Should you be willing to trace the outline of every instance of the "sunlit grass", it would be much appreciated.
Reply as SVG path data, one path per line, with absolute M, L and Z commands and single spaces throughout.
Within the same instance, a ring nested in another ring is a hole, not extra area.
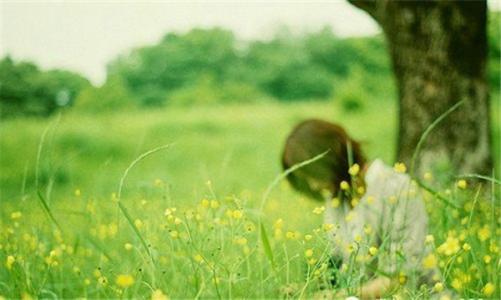
M 4 262 L 0 272 L 1 294 L 6 297 L 19 297 L 23 294 L 40 297 L 128 297 L 168 295 L 173 298 L 198 296 L 227 298 L 254 297 L 306 297 L 330 285 L 328 264 L 330 244 L 325 238 L 326 233 L 337 229 L 322 223 L 321 211 L 291 193 L 287 185 L 281 184 L 266 207 L 264 226 L 270 234 L 269 243 L 274 255 L 274 267 L 267 258 L 259 235 L 257 199 L 244 193 L 217 197 L 210 182 L 205 186 L 206 197 L 185 203 L 175 203 L 165 193 L 165 182 L 157 180 L 148 184 L 148 189 L 158 192 L 157 196 L 144 198 L 130 197 L 122 200 L 131 215 L 126 218 L 117 212 L 117 199 L 112 196 L 97 200 L 78 191 L 66 200 L 54 203 L 53 209 L 63 230 L 58 230 L 50 221 L 41 208 L 25 203 L 12 204 L 2 210 L 2 233 L 0 237 L 0 259 Z M 426 241 L 436 250 L 422 261 L 424 268 L 440 267 L 442 274 L 433 286 L 407 287 L 406 283 L 410 278 L 401 279 L 401 288 L 393 292 L 406 298 L 430 296 L 444 287 L 467 298 L 499 295 L 500 248 L 499 206 L 483 198 L 460 183 L 446 192 L 462 209 L 451 208 L 429 194 L 425 197 L 431 218 L 431 232 Z M 341 271 L 338 289 L 347 289 L 354 292 L 366 278 L 357 271 L 357 267 L 344 265 Z M 368 262 L 384 250 L 362 242 L 356 248 L 353 261 L 355 265 Z M 130 219 L 138 234 L 126 223 Z M 299 224 L 297 220 L 309 220 L 308 224 Z M 141 239 L 145 241 L 147 250 L 142 246 Z
M 49 129 L 40 160 L 40 190 L 60 228 L 54 225 L 35 193 L 35 165 L 40 136 L 49 123 L 44 120 L 14 120 L 2 124 L 2 201 L 0 228 L 0 296 L 8 298 L 95 297 L 190 298 L 310 298 L 322 288 L 346 289 L 354 293 L 367 278 L 355 267 L 379 256 L 385 249 L 361 243 L 353 255 L 354 265 L 341 267 L 338 286 L 330 286 L 329 252 L 332 246 L 325 236 L 336 227 L 323 224 L 322 207 L 339 203 L 324 204 L 304 199 L 281 180 L 267 198 L 262 215 L 259 209 L 267 187 L 280 172 L 279 158 L 283 140 L 294 123 L 310 115 L 343 123 L 355 137 L 362 140 L 371 158 L 380 157 L 391 163 L 394 131 L 393 110 L 390 106 L 348 115 L 328 103 L 312 103 L 293 106 L 274 105 L 224 108 L 174 109 L 138 113 L 95 116 L 63 114 L 57 126 Z M 397 274 L 401 285 L 391 293 L 406 298 L 425 298 L 447 290 L 453 298 L 500 297 L 500 204 L 492 190 L 496 184 L 488 182 L 478 189 L 470 179 L 445 185 L 437 181 L 439 174 L 425 174 L 423 181 L 439 190 L 439 194 L 426 193 L 424 197 L 430 217 L 430 233 L 425 242 L 435 250 L 421 261 L 424 268 L 440 267 L 441 274 L 432 285 L 417 287 L 410 284 L 413 280 L 408 274 Z M 171 143 L 171 147 L 144 158 L 129 173 L 119 198 L 120 178 L 132 161 L 149 149 Z M 273 262 L 268 257 L 261 236 L 260 221 L 266 231 Z M 447 205 L 439 197 L 450 199 L 457 208 Z M 118 202 L 127 210 L 127 217 L 120 209 Z M 373 201 L 395 201 L 391 199 L 374 199 Z

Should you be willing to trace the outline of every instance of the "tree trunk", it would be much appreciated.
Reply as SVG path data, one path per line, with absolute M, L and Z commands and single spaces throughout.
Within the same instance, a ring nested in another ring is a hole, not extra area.
M 428 126 L 442 114 L 459 101 L 465 101 L 462 105 L 442 121 L 430 134 L 423 146 L 416 167 L 418 174 L 431 169 L 445 161 L 454 168 L 455 172 L 466 173 L 492 174 L 489 102 L 489 93 L 486 76 L 487 56 L 487 5 L 485 1 L 398 1 L 378 0 L 372 1 L 350 0 L 353 4 L 366 11 L 381 25 L 389 46 L 391 58 L 399 92 L 399 115 L 398 160 L 409 165 L 419 139 Z

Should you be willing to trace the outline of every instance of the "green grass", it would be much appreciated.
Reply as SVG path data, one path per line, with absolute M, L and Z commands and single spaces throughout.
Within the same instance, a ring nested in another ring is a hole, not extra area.
M 204 193 L 201 188 L 209 178 L 220 192 L 226 194 L 240 192 L 244 189 L 260 192 L 280 170 L 279 160 L 283 142 L 287 133 L 297 121 L 310 117 L 323 118 L 344 124 L 355 137 L 362 141 L 370 157 L 381 157 L 391 163 L 394 148 L 395 112 L 392 106 L 384 105 L 360 114 L 347 114 L 329 103 L 314 103 L 312 104 L 282 105 L 277 104 L 227 107 L 203 107 L 190 109 L 172 108 L 160 110 L 98 115 L 63 114 L 60 121 L 50 129 L 42 156 L 40 179 L 44 185 L 54 181 L 52 194 L 64 197 L 71 195 L 74 189 L 79 188 L 85 194 L 96 196 L 109 195 L 117 189 L 118 180 L 128 164 L 142 152 L 162 144 L 173 144 L 168 152 L 161 153 L 141 164 L 129 180 L 135 191 L 159 178 L 171 184 L 175 197 L 188 198 L 197 197 Z M 4 171 L 0 176 L 1 197 L 7 200 L 20 198 L 24 180 L 27 194 L 34 188 L 36 153 L 42 132 L 50 123 L 44 119 L 19 119 L 0 124 L 2 137 L 0 163 Z
M 281 181 L 272 191 L 262 214 L 259 208 L 266 189 L 280 173 L 280 155 L 285 137 L 293 125 L 304 118 L 317 117 L 340 123 L 356 138 L 362 142 L 369 158 L 381 158 L 388 163 L 393 163 L 396 120 L 394 106 L 384 102 L 368 104 L 363 112 L 346 114 L 336 104 L 312 102 L 286 105 L 275 104 L 221 107 L 176 108 L 97 115 L 82 115 L 71 111 L 50 119 L 16 119 L 0 123 L 0 167 L 1 226 L 0 239 L 0 296 L 15 298 L 28 295 L 41 298 L 56 297 L 149 297 L 157 289 L 173 298 L 310 297 L 326 282 L 325 264 L 329 247 L 323 233 L 322 217 L 311 212 L 321 204 L 305 200 Z M 446 241 L 470 244 L 471 250 L 459 249 L 450 256 L 436 251 L 445 286 L 465 297 L 481 297 L 488 282 L 495 286 L 493 297 L 501 297 L 499 285 L 499 203 L 485 186 L 477 197 L 476 190 L 463 190 L 453 186 L 440 194 L 456 202 L 462 208 L 454 209 L 445 205 L 432 194 L 427 197 L 430 219 L 430 231 L 434 236 L 437 249 Z M 341 275 L 342 287 L 354 291 L 365 278 L 353 267 Z M 125 179 L 119 203 L 118 194 L 120 179 L 130 164 L 144 152 L 169 143 L 169 148 L 151 154 L 137 163 Z M 407 298 L 429 296 L 434 287 L 403 286 L 397 293 Z M 41 197 L 37 196 L 36 185 L 37 153 L 42 133 L 49 127 L 41 152 L 38 178 Z M 134 283 L 127 287 L 127 276 L 117 282 L 118 275 L 131 275 Z M 51 220 L 49 211 L 60 226 L 60 231 Z M 312 249 L 312 256 L 305 257 L 305 251 Z

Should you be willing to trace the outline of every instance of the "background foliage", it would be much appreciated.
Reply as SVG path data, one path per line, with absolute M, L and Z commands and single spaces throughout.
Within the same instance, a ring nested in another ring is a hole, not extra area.
M 365 102 L 377 99 L 393 101 L 396 93 L 385 43 L 382 35 L 353 38 L 338 38 L 328 27 L 316 32 L 298 35 L 293 34 L 285 28 L 278 31 L 272 39 L 244 42 L 238 40 L 231 31 L 219 28 L 206 29 L 194 29 L 185 33 L 168 33 L 158 43 L 129 50 L 111 61 L 107 68 L 107 80 L 102 86 L 94 87 L 81 75 L 61 70 L 42 71 L 32 62 L 15 62 L 9 56 L 0 61 L 0 102 L 3 118 L 22 114 L 47 116 L 61 107 L 72 106 L 82 111 L 96 112 L 144 107 L 172 105 L 198 105 L 278 101 L 282 102 L 324 100 L 336 99 L 348 111 L 361 110 Z M 499 89 L 500 39 L 499 26 L 500 13 L 491 13 L 489 31 L 489 80 L 494 92 Z

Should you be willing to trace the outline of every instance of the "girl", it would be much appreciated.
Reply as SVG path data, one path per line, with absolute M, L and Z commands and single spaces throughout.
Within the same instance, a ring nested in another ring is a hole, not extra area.
M 333 246 L 332 256 L 338 258 L 342 269 L 356 262 L 365 261 L 357 266 L 365 276 L 365 280 L 358 292 L 358 296 L 365 298 L 380 298 L 392 290 L 396 285 L 406 283 L 418 285 L 431 281 L 435 274 L 434 262 L 423 263 L 423 259 L 433 260 L 425 246 L 425 239 L 427 232 L 427 214 L 418 190 L 412 183 L 410 178 L 405 172 L 404 164 L 397 164 L 395 169 L 388 167 L 379 159 L 368 162 L 362 152 L 358 143 L 347 135 L 344 129 L 337 125 L 325 121 L 313 119 L 302 122 L 296 126 L 287 138 L 283 155 L 283 168 L 286 169 L 328 150 L 327 154 L 320 159 L 293 172 L 287 177 L 292 187 L 316 200 L 325 201 L 325 223 L 334 224 L 336 229 L 328 234 Z

